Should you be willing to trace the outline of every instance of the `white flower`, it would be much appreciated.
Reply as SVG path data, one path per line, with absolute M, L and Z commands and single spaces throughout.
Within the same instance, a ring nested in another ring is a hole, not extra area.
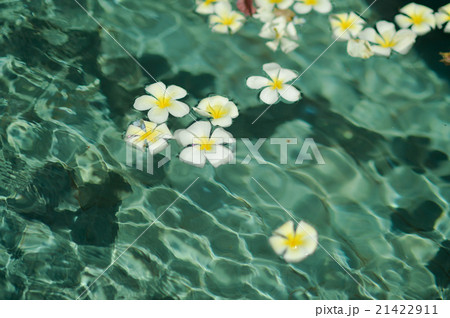
M 294 2 L 294 0 L 256 0 L 256 4 L 258 8 L 264 7 L 272 9 L 276 6 L 280 9 L 286 9 L 290 7 Z
M 134 123 L 128 127 L 125 137 L 125 142 L 132 144 L 141 149 L 147 147 L 149 152 L 153 155 L 160 152 L 165 149 L 168 145 L 167 140 L 173 138 L 171 133 L 165 124 L 158 125 L 152 122 L 142 120 Z
M 195 111 L 201 115 L 212 118 L 211 123 L 216 126 L 229 127 L 232 123 L 232 119 L 237 117 L 239 113 L 236 105 L 228 99 L 224 97 L 220 96 L 211 96 L 200 101 L 200 102 L 197 108 L 194 108 Z
M 332 7 L 332 6 L 329 0 L 297 0 L 298 2 L 294 5 L 294 9 L 297 13 L 304 14 L 308 13 L 312 10 L 314 9 L 316 11 L 320 13 L 327 13 L 331 11 Z
M 189 113 L 189 107 L 185 103 L 177 101 L 188 94 L 183 88 L 173 85 L 167 87 L 161 82 L 149 85 L 144 89 L 153 96 L 144 95 L 136 99 L 134 104 L 134 108 L 141 111 L 148 110 L 148 118 L 155 123 L 161 123 L 167 121 L 169 112 L 172 116 L 179 117 L 183 117 Z
M 356 14 L 353 12 L 348 13 L 334 14 L 329 18 L 333 33 L 334 37 L 339 40 L 344 41 L 348 40 L 355 37 L 359 34 L 363 28 L 363 26 L 366 22 Z
M 436 22 L 439 28 L 441 28 L 446 24 L 445 29 L 444 27 L 444 32 L 449 33 L 450 33 L 450 3 L 440 8 L 439 9 L 437 13 L 435 13 L 435 16 Z
M 386 21 L 378 21 L 376 25 L 378 33 L 372 28 L 368 28 L 360 32 L 359 38 L 374 43 L 371 48 L 376 55 L 389 56 L 393 50 L 401 54 L 407 54 L 416 40 L 416 34 L 412 31 L 408 29 L 402 29 L 396 32 L 394 24 Z
M 228 148 L 222 145 L 235 143 L 235 140 L 231 134 L 222 128 L 216 128 L 210 136 L 211 124 L 205 120 L 196 122 L 186 129 L 175 131 L 175 137 L 180 144 L 186 148 L 182 150 L 179 156 L 180 160 L 187 163 L 198 167 L 202 167 L 205 165 L 206 159 L 215 167 L 228 163 L 234 158 L 233 152 Z
M 294 87 L 288 84 L 287 83 L 295 79 L 297 75 L 294 71 L 282 68 L 276 63 L 268 63 L 263 65 L 263 70 L 269 75 L 270 79 L 259 76 L 252 76 L 247 79 L 247 86 L 252 89 L 260 89 L 265 87 L 260 94 L 260 98 L 264 103 L 272 105 L 278 101 L 279 95 L 289 102 L 297 102 L 301 97 L 301 93 Z
M 347 52 L 350 56 L 360 58 L 367 59 L 374 55 L 374 53 L 368 41 L 359 39 L 350 39 L 347 44 Z
M 398 25 L 402 28 L 409 28 L 418 35 L 423 35 L 427 33 L 436 26 L 436 22 L 433 10 L 425 6 L 414 3 L 411 3 L 400 9 L 401 14 L 395 16 L 395 20 Z
M 200 14 L 205 14 L 205 15 L 214 13 L 214 7 L 217 2 L 229 2 L 229 0 L 196 0 L 196 4 L 197 6 L 195 11 Z
M 281 256 L 282 255 L 286 262 L 300 262 L 316 250 L 318 243 L 318 235 L 316 230 L 310 225 L 303 221 L 300 222 L 295 230 L 293 221 L 288 221 L 274 232 L 272 237 L 270 237 L 269 242 L 276 254 Z
M 284 53 L 288 53 L 292 51 L 298 47 L 297 43 L 292 40 L 298 40 L 297 32 L 294 23 L 292 22 L 287 23 L 286 18 L 281 16 L 265 24 L 264 24 L 259 35 L 260 37 L 273 40 L 266 43 L 266 44 L 271 50 L 276 51 L 281 44 L 281 49 Z
M 234 33 L 238 31 L 242 27 L 245 17 L 237 12 L 232 10 L 230 3 L 226 2 L 220 2 L 214 6 L 214 12 L 215 14 L 210 16 L 210 23 L 212 27 L 212 32 L 223 33 Z

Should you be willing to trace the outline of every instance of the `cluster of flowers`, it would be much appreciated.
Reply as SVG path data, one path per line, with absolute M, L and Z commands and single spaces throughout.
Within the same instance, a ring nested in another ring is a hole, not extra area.
M 365 21 L 354 12 L 336 14 L 332 14 L 329 18 L 334 37 L 341 41 L 347 41 L 347 51 L 350 56 L 366 59 L 374 55 L 390 56 L 393 51 L 403 54 L 408 53 L 415 41 L 417 36 L 423 35 L 435 28 L 444 28 L 444 32 L 450 32 L 450 3 L 442 7 L 436 12 L 425 6 L 411 3 L 400 9 L 400 14 L 395 17 L 395 21 L 401 29 L 397 31 L 394 23 L 383 21 L 376 22 L 376 30 L 372 28 L 364 29 Z M 297 42 L 298 37 L 296 25 L 305 23 L 305 20 L 296 14 L 302 15 L 314 11 L 324 14 L 328 13 L 333 9 L 330 0 L 254 0 L 255 5 L 253 9 L 253 0 L 249 0 L 250 6 L 248 13 L 263 23 L 259 37 L 270 40 L 265 44 L 275 52 L 279 47 L 285 54 L 293 51 L 299 46 Z M 197 4 L 196 13 L 209 15 L 209 21 L 214 32 L 225 33 L 235 33 L 242 27 L 246 19 L 244 15 L 237 11 L 233 10 L 229 0 L 196 0 Z
M 185 147 L 179 154 L 180 161 L 199 167 L 203 167 L 207 160 L 215 167 L 228 163 L 233 159 L 234 153 L 226 146 L 235 143 L 233 136 L 221 127 L 229 127 L 232 123 L 232 119 L 237 117 L 239 113 L 236 104 L 222 96 L 212 96 L 202 99 L 194 109 L 195 113 L 206 119 L 195 122 L 186 129 L 179 129 L 173 135 L 165 123 L 170 115 L 180 118 L 190 114 L 190 106 L 178 100 L 186 97 L 187 93 L 184 89 L 175 85 L 166 86 L 162 81 L 148 86 L 144 89 L 149 95 L 140 96 L 135 100 L 134 108 L 141 111 L 148 111 L 147 116 L 150 121 L 142 120 L 135 121 L 128 127 L 125 137 L 126 142 L 133 145 L 142 150 L 146 149 L 153 156 L 168 147 L 170 139 L 176 139 L 181 146 Z
M 444 28 L 444 32 L 450 33 L 450 4 L 443 6 L 436 13 L 431 9 L 425 6 L 413 3 L 411 3 L 400 9 L 400 14 L 395 16 L 395 21 L 400 28 L 396 30 L 395 24 L 387 21 L 380 21 L 376 23 L 376 30 L 372 28 L 363 29 L 366 22 L 353 12 L 348 13 L 331 15 L 330 20 L 334 35 L 337 40 L 347 41 L 347 51 L 350 56 L 367 59 L 374 55 L 386 56 L 390 56 L 393 51 L 402 54 L 407 54 L 415 42 L 417 36 L 421 36 L 426 34 L 436 27 L 440 28 Z
M 263 23 L 259 36 L 268 40 L 267 46 L 275 52 L 279 47 L 283 52 L 288 53 L 294 50 L 298 47 L 298 37 L 296 25 L 305 23 L 306 20 L 296 15 L 309 13 L 312 10 L 322 13 L 327 13 L 331 11 L 332 6 L 329 0 L 255 0 L 255 7 L 253 7 L 253 1 L 249 1 L 250 3 L 249 14 Z M 196 12 L 200 14 L 205 14 L 209 15 L 209 21 L 213 31 L 221 33 L 235 33 L 242 27 L 246 19 L 245 16 L 233 10 L 229 0 L 197 0 L 197 5 Z

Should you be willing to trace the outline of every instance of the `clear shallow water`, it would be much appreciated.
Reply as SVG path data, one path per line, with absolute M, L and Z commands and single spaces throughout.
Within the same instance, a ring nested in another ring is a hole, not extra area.
M 232 165 L 199 169 L 181 163 L 175 158 L 152 176 L 126 165 L 122 135 L 129 123 L 144 116 L 130 107 L 151 80 L 74 1 L 0 1 L 1 40 L 0 51 L 0 297 L 4 299 L 75 299 L 198 177 L 198 181 L 96 281 L 82 298 L 97 299 L 437 299 L 449 297 L 449 232 L 450 166 L 448 161 L 450 130 L 448 68 L 434 69 L 420 47 L 406 56 L 360 61 L 347 57 L 343 43 L 336 43 L 297 82 L 305 97 L 294 105 L 276 104 L 252 126 L 251 122 L 266 108 L 256 99 L 256 92 L 245 88 L 246 76 L 261 74 L 261 64 L 274 61 L 301 72 L 332 42 L 326 16 L 312 15 L 301 29 L 301 46 L 292 54 L 272 53 L 257 36 L 258 24 L 249 23 L 235 36 L 211 34 L 204 17 L 193 13 L 193 1 L 83 1 L 84 5 L 156 79 L 188 89 L 190 105 L 211 93 L 225 95 L 236 102 L 242 113 L 230 129 L 236 137 L 252 138 L 269 137 L 315 138 L 327 165 L 293 165 L 300 147 L 291 149 L 288 165 L 280 165 L 276 147 L 265 144 L 260 151 L 269 164 Z M 289 265 L 275 255 L 266 241 L 273 230 L 290 218 L 253 180 L 253 176 L 288 210 L 316 227 L 321 245 L 358 281 L 359 285 L 321 248 L 300 264 Z M 336 1 L 336 11 L 364 11 L 366 2 L 356 1 Z M 369 23 L 379 20 L 380 12 L 367 11 Z M 171 127 L 180 128 L 189 123 L 188 117 L 184 121 L 170 121 Z M 239 142 L 237 155 L 239 163 L 247 154 Z

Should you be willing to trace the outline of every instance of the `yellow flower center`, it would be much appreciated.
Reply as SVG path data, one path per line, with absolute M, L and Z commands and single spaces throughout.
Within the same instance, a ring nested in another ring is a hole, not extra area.
M 163 108 L 165 108 L 171 106 L 171 98 L 169 97 L 162 97 L 158 99 L 156 103 L 158 107 Z
M 223 25 L 232 25 L 234 22 L 234 17 L 230 15 L 229 16 L 223 17 L 222 18 L 220 21 Z
M 300 234 L 293 235 L 288 233 L 287 238 L 284 243 L 287 246 L 293 249 L 297 248 L 303 244 L 303 239 L 304 235 Z
M 282 0 L 269 0 L 270 3 L 274 4 L 278 4 L 282 2 Z
M 353 21 L 349 19 L 345 20 L 342 20 L 341 23 L 341 28 L 345 30 L 351 27 L 353 23 Z
M 276 89 L 281 89 L 283 84 L 283 81 L 282 81 L 277 78 L 275 78 L 272 82 L 272 83 L 270 87 L 275 90 Z
M 205 5 L 209 5 L 217 1 L 218 0 L 206 0 L 205 3 Z
M 157 138 L 160 134 L 158 131 L 154 130 L 152 131 L 150 131 L 146 132 L 139 137 L 136 141 L 136 142 L 140 142 L 141 141 L 146 140 L 149 142 L 154 143 Z
M 215 142 L 206 137 L 202 137 L 204 138 L 199 138 L 198 143 L 200 146 L 200 150 L 203 150 L 208 151 L 212 150 L 212 146 L 214 143 Z
M 318 0 L 306 0 L 304 1 L 306 5 L 312 5 L 310 6 L 317 5 Z
M 227 112 L 225 108 L 220 105 L 216 105 L 212 106 L 209 105 L 206 110 L 211 116 L 213 119 L 217 119 L 222 118 L 225 114 L 226 116 Z
M 424 22 L 425 20 L 423 16 L 424 15 L 419 14 L 415 14 L 410 16 L 411 21 L 414 25 L 418 25 Z
M 396 42 L 392 39 L 388 39 L 382 38 L 381 40 L 377 41 L 379 45 L 380 45 L 385 48 L 390 48 L 395 46 L 396 44 Z

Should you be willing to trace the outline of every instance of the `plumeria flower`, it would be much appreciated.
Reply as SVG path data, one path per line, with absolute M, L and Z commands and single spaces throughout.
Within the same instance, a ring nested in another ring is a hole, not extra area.
M 215 167 L 228 163 L 234 158 L 233 152 L 223 144 L 235 144 L 235 140 L 231 134 L 222 128 L 216 128 L 211 135 L 211 124 L 205 120 L 196 122 L 186 129 L 175 131 L 175 137 L 180 144 L 186 148 L 182 150 L 179 156 L 180 160 L 189 164 L 199 167 L 203 167 L 207 160 Z
M 435 16 L 436 22 L 439 28 L 441 28 L 446 24 L 444 31 L 446 33 L 450 33 L 450 3 L 440 8 L 439 9 L 437 13 L 435 13 Z
M 304 14 L 308 13 L 312 10 L 314 10 L 320 13 L 327 13 L 331 11 L 332 7 L 332 6 L 329 0 L 297 0 L 298 2 L 294 5 L 294 9 L 297 13 Z
M 266 43 L 266 44 L 271 50 L 276 51 L 280 45 L 283 53 L 288 53 L 296 49 L 299 45 L 293 40 L 298 40 L 297 32 L 294 23 L 292 22 L 287 23 L 285 16 L 281 16 L 267 23 L 263 26 L 259 35 L 260 37 L 273 40 Z
M 218 3 L 214 6 L 214 15 L 210 15 L 210 23 L 212 27 L 212 32 L 223 33 L 227 33 L 229 32 L 233 34 L 239 30 L 242 26 L 244 20 L 245 22 L 245 17 L 237 12 L 232 10 L 230 3 L 222 1 Z
M 158 125 L 152 122 L 141 120 L 135 122 L 128 127 L 125 137 L 125 141 L 130 144 L 134 145 L 142 150 L 147 147 L 149 152 L 153 155 L 160 152 L 165 149 L 168 145 L 167 140 L 173 138 L 172 134 L 165 124 Z
M 232 123 L 232 119 L 237 117 L 239 113 L 236 105 L 228 99 L 224 97 L 220 96 L 211 96 L 200 101 L 200 102 L 197 108 L 194 108 L 195 111 L 201 115 L 207 117 L 212 118 L 211 123 L 216 126 L 229 127 Z
M 247 79 L 247 86 L 252 89 L 260 89 L 264 87 L 260 94 L 260 99 L 265 103 L 271 105 L 277 102 L 279 98 L 279 95 L 286 100 L 290 102 L 297 102 L 301 97 L 300 91 L 288 83 L 296 78 L 297 74 L 291 70 L 282 68 L 276 63 L 268 63 L 263 65 L 263 70 L 269 75 L 269 79 L 265 77 L 257 76 L 252 76 Z
M 425 6 L 414 3 L 411 3 L 400 9 L 401 14 L 395 16 L 395 20 L 398 25 L 402 28 L 409 28 L 418 35 L 423 35 L 431 31 L 436 26 L 436 22 L 433 10 Z
M 359 39 L 350 39 L 347 44 L 347 52 L 350 56 L 360 58 L 367 59 L 374 55 L 374 53 L 371 46 L 368 41 Z
M 153 84 L 149 85 L 144 89 L 153 96 L 144 95 L 136 99 L 134 104 L 134 108 L 141 111 L 149 110 L 148 113 L 148 118 L 155 123 L 161 123 L 167 121 L 169 113 L 173 116 L 178 117 L 183 117 L 189 113 L 189 106 L 177 100 L 186 96 L 187 92 L 183 88 L 173 85 L 167 87 L 161 82 Z
M 256 4 L 258 8 L 264 7 L 266 8 L 273 9 L 275 6 L 280 9 L 288 9 L 294 2 L 294 0 L 256 0 Z
M 416 40 L 416 34 L 412 31 L 408 29 L 403 29 L 396 31 L 394 24 L 386 21 L 380 21 L 376 23 L 377 32 L 372 28 L 368 28 L 360 32 L 359 38 L 373 43 L 374 44 L 370 47 L 375 54 L 383 56 L 390 56 L 393 50 L 401 54 L 407 54 Z
M 269 242 L 276 254 L 282 256 L 286 262 L 300 262 L 316 250 L 318 243 L 318 235 L 316 230 L 310 225 L 303 221 L 299 223 L 296 230 L 295 229 L 293 221 L 288 221 L 274 232 L 272 237 L 269 238 Z
M 214 6 L 219 2 L 229 2 L 229 0 L 196 0 L 196 2 L 197 6 L 195 11 L 200 14 L 205 14 L 205 15 L 214 13 Z
M 333 33 L 334 37 L 339 40 L 344 41 L 354 38 L 359 34 L 363 28 L 363 26 L 366 22 L 359 16 L 353 12 L 348 13 L 334 14 L 329 18 Z

